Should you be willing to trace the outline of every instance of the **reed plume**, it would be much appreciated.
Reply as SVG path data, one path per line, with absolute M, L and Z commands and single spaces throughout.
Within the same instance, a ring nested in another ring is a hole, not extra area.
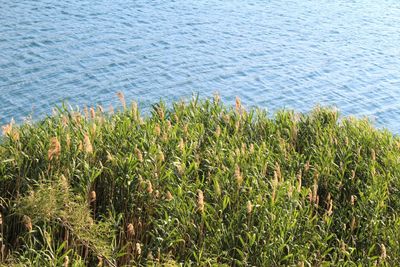
M 92 190 L 89 195 L 89 202 L 92 203 L 96 201 L 96 192 L 93 190 Z
M 50 140 L 50 147 L 48 151 L 48 159 L 51 160 L 54 158 L 58 158 L 61 152 L 61 147 L 60 142 L 59 142 L 57 137 L 52 137 Z
M 84 148 L 85 152 L 89 154 L 92 153 L 93 153 L 93 147 L 92 145 L 88 134 L 85 134 L 84 137 Z
M 124 110 L 126 110 L 126 103 L 124 95 L 122 92 L 117 92 L 117 97 L 118 97 L 120 102 L 122 105 Z
M 246 208 L 247 212 L 247 214 L 251 214 L 253 210 L 253 205 L 250 200 L 247 202 Z
M 384 244 L 381 244 L 381 253 L 380 258 L 381 260 L 385 260 L 387 257 L 387 253 L 386 248 Z
M 243 181 L 243 177 L 239 166 L 237 164 L 235 167 L 235 171 L 234 175 L 236 180 L 237 185 L 240 187 Z
M 91 106 L 90 111 L 91 119 L 95 119 L 96 117 L 95 109 L 92 107 Z
M 135 150 L 136 155 L 139 162 L 143 162 L 143 156 L 141 151 L 136 147 Z
M 138 256 L 140 256 L 142 252 L 141 248 L 141 244 L 140 243 L 136 243 L 135 247 L 135 251 Z
M 204 210 L 204 205 L 205 207 L 204 200 L 204 195 L 202 190 L 198 189 L 197 192 L 197 210 L 202 213 Z
M 28 231 L 29 232 L 33 231 L 32 230 L 32 222 L 30 217 L 26 215 L 24 215 L 22 219 L 22 221 L 25 227 Z
M 153 192 L 153 189 L 151 181 L 147 180 L 147 186 L 146 191 L 150 194 L 154 193 Z
M 173 199 L 173 197 L 170 191 L 167 191 L 166 196 L 166 200 L 168 201 L 172 201 Z
M 235 109 L 237 113 L 240 113 L 241 109 L 241 101 L 239 97 L 236 97 L 235 102 Z
M 68 267 L 69 265 L 69 257 L 67 256 L 64 257 L 63 265 L 64 267 Z
M 126 233 L 128 237 L 130 237 L 134 236 L 135 232 L 134 227 L 132 223 L 129 223 L 126 228 Z

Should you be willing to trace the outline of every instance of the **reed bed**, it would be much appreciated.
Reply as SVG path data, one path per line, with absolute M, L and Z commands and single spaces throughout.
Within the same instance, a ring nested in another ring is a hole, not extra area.
M 171 266 L 183 265 L 270 266 L 393 266 L 400 263 L 400 139 L 387 131 L 375 129 L 367 120 L 340 117 L 336 110 L 318 107 L 306 114 L 283 110 L 271 115 L 260 109 L 245 110 L 238 98 L 232 107 L 220 103 L 219 98 L 176 102 L 168 109 L 163 102 L 154 105 L 151 114 L 142 117 L 135 103 L 127 104 L 120 92 L 121 107 L 105 112 L 101 106 L 85 108 L 81 111 L 62 106 L 51 116 L 38 122 L 4 126 L 0 144 L 0 265 L 39 266 L 122 266 L 130 265 Z

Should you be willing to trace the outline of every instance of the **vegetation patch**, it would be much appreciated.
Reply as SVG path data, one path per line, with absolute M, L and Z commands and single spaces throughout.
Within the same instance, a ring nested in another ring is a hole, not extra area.
M 175 103 L 168 109 L 162 102 L 155 105 L 150 115 L 141 117 L 136 104 L 126 105 L 123 95 L 119 94 L 122 106 L 118 111 L 104 112 L 101 106 L 80 111 L 60 107 L 56 114 L 38 122 L 4 126 L 0 144 L 0 265 L 63 266 L 187 265 L 266 266 L 366 266 L 370 265 L 395 266 L 400 260 L 400 139 L 387 131 L 375 129 L 367 120 L 339 117 L 337 111 L 318 107 L 306 115 L 284 110 L 270 116 L 261 109 L 244 110 L 238 98 L 234 107 L 221 104 L 218 98 Z

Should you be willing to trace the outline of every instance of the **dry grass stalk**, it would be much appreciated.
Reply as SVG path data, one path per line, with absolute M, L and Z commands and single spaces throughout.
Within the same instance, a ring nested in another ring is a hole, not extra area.
M 52 137 L 50 140 L 50 147 L 48 151 L 48 159 L 51 160 L 54 158 L 58 158 L 61 152 L 61 147 L 60 142 L 59 142 L 57 137 Z

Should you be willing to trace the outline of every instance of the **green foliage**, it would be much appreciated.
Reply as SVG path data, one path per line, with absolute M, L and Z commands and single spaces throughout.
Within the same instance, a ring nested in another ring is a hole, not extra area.
M 152 113 L 142 119 L 135 103 L 128 107 L 120 93 L 123 109 L 114 114 L 104 113 L 101 107 L 86 109 L 82 112 L 60 108 L 56 114 L 39 122 L 5 126 L 0 146 L 1 261 L 5 264 L 40 266 L 76 266 L 171 265 L 188 264 L 203 265 L 301 266 L 372 265 L 390 266 L 400 262 L 400 139 L 389 132 L 373 128 L 367 120 L 340 117 L 336 111 L 319 107 L 308 114 L 298 114 L 291 111 L 279 111 L 271 118 L 263 109 L 244 110 L 237 99 L 236 107 L 228 108 L 217 99 L 174 103 L 168 110 L 162 102 L 154 106 Z

